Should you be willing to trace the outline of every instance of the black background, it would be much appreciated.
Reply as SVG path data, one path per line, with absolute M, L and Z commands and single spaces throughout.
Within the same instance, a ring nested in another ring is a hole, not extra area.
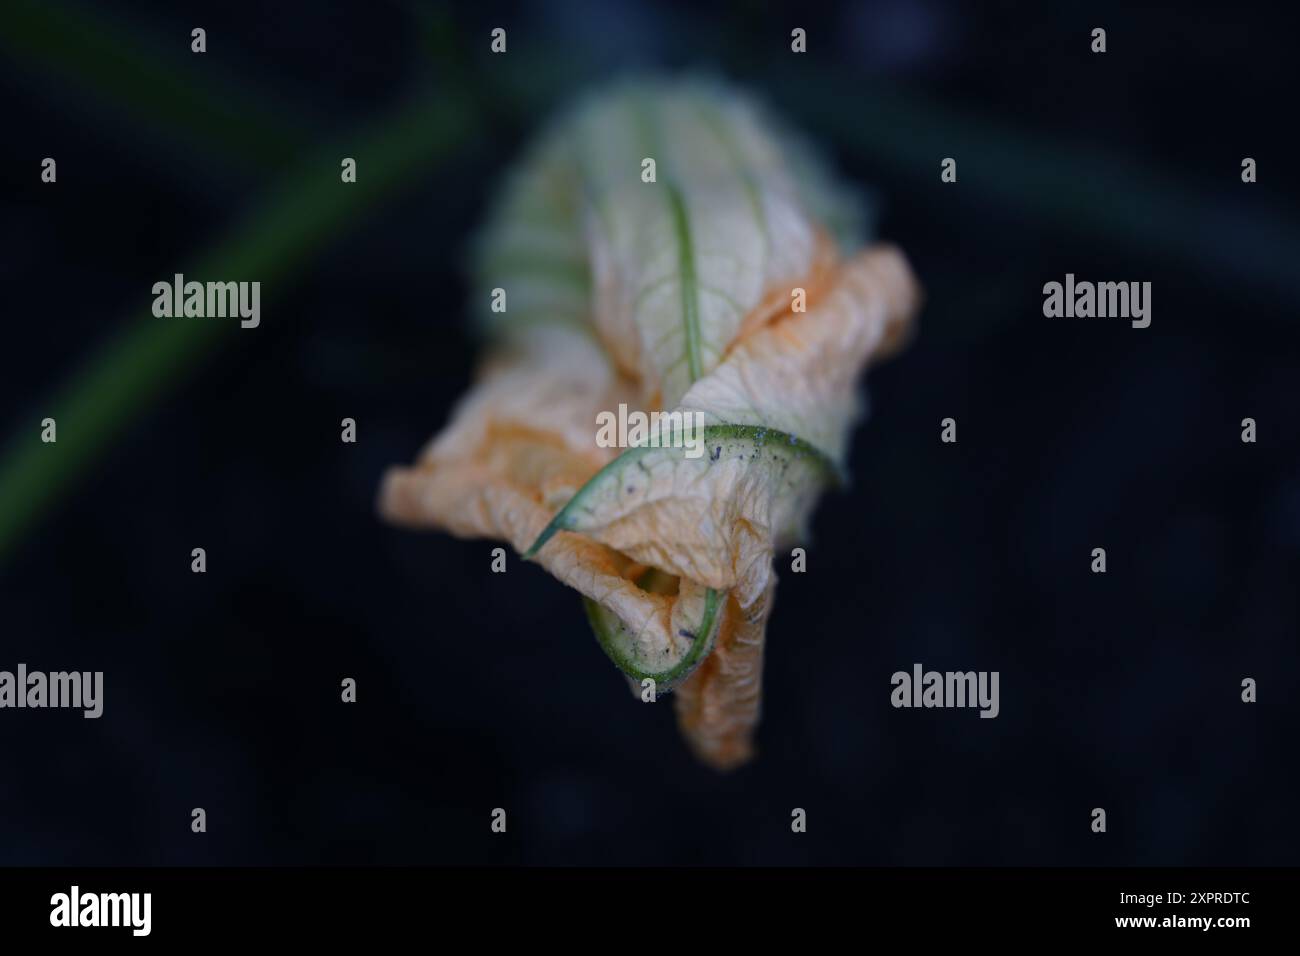
M 221 328 L 199 362 L 179 364 L 0 561 L 0 668 L 104 670 L 105 716 L 94 722 L 68 711 L 0 711 L 0 864 L 530 863 L 535 864 L 1295 864 L 1300 537 L 1300 230 L 1291 196 L 1295 63 L 1292 24 L 1265 6 L 864 3 L 780 12 L 767 4 L 601 4 L 45 5 L 64 24 L 42 52 L 7 34 L 0 408 L 8 455 L 33 444 L 54 397 L 151 304 L 151 284 L 187 268 L 308 174 L 333 180 L 361 134 L 426 91 L 472 117 L 451 148 L 274 281 L 264 281 L 260 329 Z M 513 554 L 507 575 L 489 573 L 491 544 L 393 529 L 375 518 L 374 497 L 384 468 L 411 460 L 469 386 L 478 345 L 466 319 L 465 248 L 499 180 L 548 111 L 628 70 L 706 69 L 766 97 L 878 200 L 878 234 L 906 250 L 928 295 L 911 348 L 869 374 L 872 413 L 853 443 L 851 488 L 821 501 L 805 575 L 784 567 L 769 631 L 759 758 L 729 776 L 696 765 L 678 738 L 669 704 L 640 705 L 591 637 L 577 596 Z M 1001 716 L 890 708 L 889 675 L 914 664 L 1001 672 Z M 1041 286 L 1070 272 L 1082 279 L 1152 281 L 1153 324 L 1043 318 Z M 142 61 L 205 86 L 213 109 L 195 114 L 181 84 L 115 85 Z M 104 45 L 107 67 L 58 53 L 76 37 Z M 506 58 L 487 53 L 489 29 L 510 31 Z M 809 54 L 789 53 L 791 27 L 809 30 Z M 1109 53 L 1089 53 L 1091 27 L 1108 28 Z M 957 157 L 959 183 L 939 182 L 939 159 Z M 939 420 L 957 418 L 959 444 L 940 444 Z M 358 420 L 359 444 L 339 443 L 341 417 Z M 58 184 L 38 182 L 43 156 L 58 158 Z M 208 30 L 208 54 L 189 53 L 191 27 Z M 357 678 L 359 703 L 339 703 L 341 678 Z M 1092 547 L 1107 548 L 1109 573 L 1089 573 Z M 508 809 L 509 833 L 489 832 L 491 808 Z M 1240 182 L 1241 157 L 1258 159 L 1260 182 Z M 190 833 L 190 808 L 207 809 L 208 833 Z M 190 573 L 191 548 L 207 548 L 208 573 Z M 790 833 L 791 808 L 808 810 L 808 833 Z M 1258 444 L 1239 441 L 1244 416 L 1258 420 Z M 1259 703 L 1240 702 L 1245 676 L 1259 681 Z M 1107 834 L 1088 827 L 1096 806 L 1108 810 Z M 85 438 L 60 423 L 60 452 Z

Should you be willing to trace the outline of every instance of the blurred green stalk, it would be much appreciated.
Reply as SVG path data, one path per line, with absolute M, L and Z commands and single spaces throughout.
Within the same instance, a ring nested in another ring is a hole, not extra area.
M 257 336 L 235 324 L 183 318 L 159 319 L 146 307 L 135 321 L 94 358 L 87 367 L 70 376 L 68 387 L 30 421 L 21 422 L 11 447 L 0 461 L 0 562 L 6 558 L 21 535 L 134 418 L 179 378 L 222 336 Z M 257 279 L 274 295 L 274 284 L 288 276 L 325 243 L 376 206 L 376 200 L 416 174 L 425 175 L 473 129 L 469 110 L 441 97 L 420 100 L 373 132 L 313 157 L 271 190 L 267 202 L 228 238 L 181 271 L 197 277 Z M 340 159 L 348 155 L 358 162 L 358 183 L 345 185 L 340 179 Z M 57 420 L 58 441 L 49 445 L 40 441 L 40 419 L 48 416 Z

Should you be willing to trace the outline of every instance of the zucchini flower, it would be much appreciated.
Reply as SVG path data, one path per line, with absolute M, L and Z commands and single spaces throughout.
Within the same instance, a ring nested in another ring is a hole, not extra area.
M 861 410 L 857 383 L 867 363 L 900 347 L 919 301 L 919 289 L 903 255 L 890 246 L 862 244 L 855 196 L 832 178 L 804 142 L 732 89 L 698 80 L 632 83 L 580 102 L 546 131 L 506 182 L 476 247 L 476 278 L 489 351 L 475 384 L 413 466 L 389 469 L 379 494 L 379 509 L 387 520 L 467 537 L 502 539 L 582 595 L 598 643 L 642 696 L 672 690 L 680 729 L 699 759 L 722 770 L 748 761 L 759 716 L 763 644 L 776 582 L 773 556 L 800 542 L 821 489 L 841 480 L 851 429 Z M 617 447 L 599 439 L 601 422 L 628 409 L 670 424 Z

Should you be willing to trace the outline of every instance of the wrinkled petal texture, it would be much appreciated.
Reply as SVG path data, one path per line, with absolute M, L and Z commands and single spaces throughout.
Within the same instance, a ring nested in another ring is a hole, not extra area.
M 494 344 L 473 388 L 414 466 L 390 469 L 380 493 L 380 510 L 388 520 L 473 537 L 504 539 L 595 604 L 592 624 L 608 653 L 634 678 L 649 673 L 674 690 L 678 722 L 694 754 L 714 767 L 731 768 L 750 758 L 760 709 L 763 645 L 775 587 L 774 550 L 800 540 L 820 489 L 842 474 L 864 367 L 901 346 L 919 301 L 919 289 L 902 254 L 888 246 L 859 246 L 850 194 L 828 177 L 806 145 L 742 97 L 718 85 L 691 83 L 637 83 L 585 101 L 546 132 L 509 180 L 477 245 L 477 278 L 484 303 L 500 288 L 509 296 L 506 312 L 483 314 Z M 634 410 L 691 413 L 706 424 L 704 454 L 691 457 L 681 448 L 602 448 L 596 444 L 597 416 L 623 404 Z M 650 571 L 673 587 L 643 587 Z M 655 180 L 644 179 L 645 159 L 654 159 Z M 791 310 L 799 288 L 807 311 Z M 600 633 L 611 620 L 618 634 Z

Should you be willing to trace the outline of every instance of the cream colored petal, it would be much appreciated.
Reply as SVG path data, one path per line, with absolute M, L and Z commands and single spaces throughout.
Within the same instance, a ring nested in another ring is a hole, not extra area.
M 862 255 L 843 268 L 825 300 L 806 313 L 790 313 L 743 339 L 720 367 L 694 385 L 684 400 L 680 411 L 702 414 L 707 422 L 702 455 L 692 458 L 687 448 L 636 448 L 624 452 L 576 495 L 555 518 L 554 527 L 581 532 L 641 562 L 722 591 L 736 585 L 739 537 L 748 529 L 761 529 L 771 543 L 796 535 L 821 486 L 835 474 L 821 448 L 841 457 L 856 413 L 857 382 L 868 358 L 897 339 L 916 305 L 918 290 L 904 259 L 892 249 L 880 248 Z
M 614 452 L 594 446 L 595 413 L 620 399 L 623 386 L 598 353 L 587 352 L 584 336 L 558 327 L 531 330 L 516 343 L 516 349 L 495 361 L 457 410 L 449 427 L 431 444 L 414 467 L 389 469 L 380 491 L 379 512 L 395 523 L 443 529 L 461 537 L 505 538 L 521 553 L 539 536 L 559 502 L 567 501 Z M 613 614 L 646 672 L 682 677 L 708 650 L 717 626 L 703 626 L 717 617 L 706 615 L 707 587 L 691 581 L 683 582 L 675 595 L 653 594 L 635 584 L 644 568 L 614 549 L 578 535 L 561 534 L 540 561 L 549 572 Z
M 661 690 L 676 686 L 678 721 L 693 750 L 713 767 L 732 767 L 748 758 L 759 711 L 763 640 L 775 584 L 773 548 L 798 534 L 821 489 L 837 475 L 858 410 L 856 384 L 863 367 L 901 342 L 920 293 L 899 253 L 881 246 L 841 261 L 841 249 L 853 243 L 857 204 L 798 138 L 733 91 L 703 82 L 633 84 L 584 101 L 550 129 L 510 178 L 477 248 L 477 300 L 497 340 L 492 360 L 449 424 L 411 467 L 390 469 L 380 494 L 380 509 L 389 519 L 472 537 L 504 538 L 585 596 L 597 640 L 628 675 L 655 675 Z M 700 413 L 708 425 L 700 458 L 676 449 L 608 449 L 595 446 L 597 414 L 629 408 Z M 791 313 L 793 288 L 806 290 L 809 312 Z M 494 289 L 506 291 L 506 312 L 490 312 Z M 645 158 L 656 160 L 656 182 L 640 180 Z
M 675 704 L 679 727 L 694 753 L 702 760 L 719 769 L 731 769 L 749 760 L 753 754 L 752 737 L 760 716 L 762 668 L 765 633 L 776 584 L 769 547 L 757 536 L 744 548 L 750 559 L 743 580 L 730 593 L 713 652 L 677 690 Z
M 841 268 L 828 292 L 805 313 L 790 313 L 743 339 L 716 372 L 696 383 L 682 400 L 680 410 L 701 413 L 709 424 L 724 423 L 758 425 L 798 435 L 842 464 L 852 425 L 857 416 L 857 389 L 863 368 L 872 359 L 893 350 L 904 333 L 919 301 L 919 288 L 904 257 L 894 247 L 878 246 L 860 254 Z
M 491 455 L 493 432 L 531 432 L 537 439 L 573 453 L 594 470 L 615 456 L 616 450 L 596 447 L 594 427 L 597 412 L 635 396 L 635 388 L 617 374 L 603 351 L 590 335 L 562 326 L 545 325 L 517 330 L 482 369 L 478 383 L 454 410 L 451 422 L 420 456 L 427 461 L 460 461 Z
M 792 285 L 816 272 L 827 238 L 808 210 L 827 207 L 830 190 L 793 145 L 797 138 L 784 131 L 778 136 L 747 100 L 709 82 L 627 84 L 609 94 L 588 100 L 556 122 L 511 177 L 477 248 L 478 306 L 486 310 L 492 289 L 505 289 L 511 302 L 506 314 L 484 313 L 495 329 L 550 320 L 588 324 L 622 373 L 640 380 L 639 407 L 673 407 L 692 384 L 716 368 L 752 316 L 767 314 L 773 301 L 787 303 Z M 655 181 L 642 181 L 644 161 L 655 161 Z M 794 166 L 786 162 L 787 153 L 799 155 Z
M 704 432 L 700 457 L 690 459 L 683 448 L 630 448 L 593 478 L 561 510 L 530 553 L 546 555 L 552 530 L 578 531 L 646 565 L 723 591 L 734 586 L 739 576 L 740 541 L 752 529 L 760 529 L 770 542 L 791 527 L 792 514 L 801 513 L 824 481 L 834 478 L 831 464 L 815 450 L 780 433 L 753 428 L 724 426 Z

